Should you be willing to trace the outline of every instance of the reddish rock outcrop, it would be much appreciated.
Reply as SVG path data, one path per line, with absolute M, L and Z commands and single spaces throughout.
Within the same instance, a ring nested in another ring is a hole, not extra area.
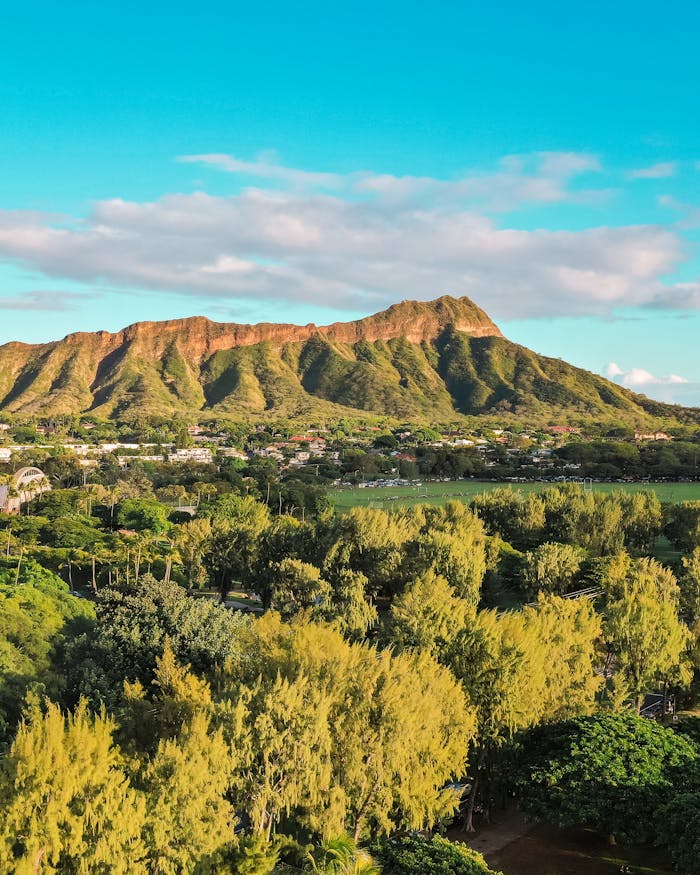
M 279 346 L 291 342 L 302 342 L 317 334 L 342 343 L 354 343 L 365 340 L 370 342 L 404 337 L 412 343 L 434 340 L 448 325 L 474 336 L 501 336 L 501 332 L 486 314 L 469 299 L 444 296 L 432 302 L 404 301 L 374 315 L 351 322 L 339 322 L 324 326 L 271 323 L 245 324 L 215 322 L 204 317 L 196 317 L 156 322 L 137 322 L 117 332 L 75 333 L 67 336 L 61 343 L 87 348 L 106 355 L 126 344 L 135 344 L 157 355 L 163 352 L 173 340 L 177 339 L 179 348 L 193 361 L 201 361 L 217 351 L 266 342 Z

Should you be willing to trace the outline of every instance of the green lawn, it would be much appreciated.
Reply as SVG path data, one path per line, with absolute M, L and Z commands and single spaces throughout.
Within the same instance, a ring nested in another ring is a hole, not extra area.
M 344 512 L 354 507 L 389 507 L 397 505 L 410 505 L 421 503 L 444 504 L 451 500 L 470 501 L 473 496 L 498 487 L 507 487 L 524 492 L 538 492 L 551 485 L 537 482 L 509 484 L 468 480 L 445 482 L 427 482 L 419 487 L 390 487 L 372 488 L 340 487 L 329 490 L 329 497 L 339 511 Z M 608 492 L 619 490 L 631 492 L 654 490 L 662 502 L 673 503 L 688 500 L 700 500 L 700 482 L 686 483 L 595 483 L 591 485 L 595 492 Z

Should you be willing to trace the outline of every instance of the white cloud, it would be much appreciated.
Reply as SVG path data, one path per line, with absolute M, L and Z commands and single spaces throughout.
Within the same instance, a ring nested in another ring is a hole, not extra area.
M 657 203 L 661 206 L 671 209 L 681 214 L 681 217 L 677 223 L 678 227 L 686 229 L 700 227 L 700 208 L 683 202 L 670 195 L 660 195 L 657 199 Z
M 606 376 L 621 385 L 633 391 L 642 393 L 661 401 L 689 405 L 700 405 L 700 384 L 674 373 L 662 376 L 658 376 L 641 367 L 635 367 L 625 370 L 615 362 L 610 362 L 605 369 Z
M 660 162 L 653 165 L 646 167 L 632 170 L 627 173 L 627 177 L 632 180 L 641 179 L 657 179 L 668 178 L 674 176 L 678 167 L 675 162 Z
M 675 231 L 649 225 L 564 231 L 514 229 L 488 211 L 513 209 L 523 203 L 558 201 L 582 196 L 568 191 L 568 183 L 575 175 L 598 170 L 597 158 L 568 152 L 505 157 L 491 175 L 466 175 L 454 181 L 364 173 L 341 176 L 293 170 L 265 157 L 251 163 L 221 155 L 189 156 L 188 160 L 209 163 L 234 173 L 281 182 L 279 187 L 249 187 L 234 195 L 170 194 L 150 203 L 116 199 L 98 202 L 88 217 L 60 217 L 0 210 L 0 257 L 52 277 L 119 287 L 181 293 L 196 302 L 291 301 L 351 311 L 378 309 L 404 297 L 427 299 L 443 293 L 472 296 L 496 318 L 608 313 L 620 306 L 700 308 L 700 283 L 666 284 L 662 279 L 684 260 L 682 239 Z
M 287 167 L 279 164 L 263 156 L 254 161 L 247 161 L 239 159 L 231 155 L 216 153 L 179 156 L 177 160 L 183 163 L 190 163 L 207 165 L 223 171 L 262 179 L 278 181 L 297 186 L 305 186 L 337 188 L 343 184 L 343 177 L 334 173 L 312 172 Z
M 659 309 L 700 310 L 700 282 L 680 282 L 667 286 L 660 286 L 654 299 L 650 302 L 650 306 Z
M 278 183 L 285 187 L 310 191 L 341 191 L 347 194 L 374 194 L 394 201 L 427 199 L 434 204 L 437 200 L 479 204 L 495 211 L 507 211 L 529 203 L 556 203 L 564 201 L 578 202 L 599 199 L 607 194 L 601 189 L 573 192 L 567 190 L 569 181 L 579 175 L 602 170 L 597 156 L 582 153 L 541 152 L 530 155 L 511 155 L 501 159 L 494 171 L 466 174 L 451 180 L 408 175 L 402 176 L 361 171 L 346 174 L 322 173 L 286 167 L 264 155 L 253 161 L 245 161 L 230 155 L 217 153 L 179 156 L 178 161 L 209 166 L 238 176 Z
M 57 312 L 77 309 L 78 303 L 88 298 L 90 294 L 73 292 L 34 290 L 15 297 L 6 297 L 0 298 L 0 310 Z
M 660 385 L 668 385 L 688 383 L 687 379 L 675 374 L 670 374 L 667 376 L 657 376 L 642 368 L 635 367 L 626 372 L 620 373 L 622 384 L 631 388 L 648 386 L 653 384 Z

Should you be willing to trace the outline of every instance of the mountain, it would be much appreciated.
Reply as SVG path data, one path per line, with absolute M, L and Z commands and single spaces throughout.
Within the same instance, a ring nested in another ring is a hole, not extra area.
M 86 413 L 117 419 L 143 414 L 240 418 L 258 415 L 299 416 L 370 413 L 405 419 L 449 420 L 459 414 L 514 414 L 532 417 L 621 419 L 643 423 L 662 416 L 700 422 L 700 412 L 663 404 L 630 392 L 600 377 L 556 359 L 546 358 L 507 340 L 485 312 L 468 299 L 445 296 L 428 303 L 405 301 L 375 315 L 356 321 L 319 327 L 264 323 L 253 325 L 214 322 L 202 317 L 158 322 L 138 322 L 118 332 L 74 333 L 59 341 L 35 345 L 13 342 L 0 346 L 0 411 L 32 416 Z

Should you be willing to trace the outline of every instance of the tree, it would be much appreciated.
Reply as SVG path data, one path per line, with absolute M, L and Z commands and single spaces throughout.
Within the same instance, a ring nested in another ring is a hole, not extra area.
M 595 642 L 601 627 L 589 603 L 572 603 L 556 597 L 540 597 L 536 606 L 527 608 L 523 612 L 498 615 L 493 611 L 482 611 L 457 634 L 447 658 L 454 673 L 461 680 L 470 702 L 477 708 L 478 729 L 472 760 L 474 777 L 467 806 L 465 829 L 471 832 L 473 809 L 481 783 L 486 782 L 486 809 L 489 801 L 488 790 L 500 752 L 522 730 L 541 722 L 591 711 L 600 681 L 595 672 Z
M 455 638 L 448 659 L 450 667 L 463 686 L 477 713 L 477 728 L 475 748 L 471 759 L 473 776 L 465 819 L 465 830 L 473 831 L 472 817 L 480 782 L 487 778 L 497 751 L 510 740 L 517 731 L 536 722 L 540 712 L 539 690 L 533 690 L 533 683 L 545 680 L 538 674 L 542 662 L 533 658 L 533 649 L 527 639 L 527 631 L 521 615 L 511 614 L 497 615 L 495 611 L 481 611 Z
M 700 501 L 685 501 L 670 506 L 667 510 L 667 520 L 665 528 L 665 533 L 673 545 L 687 553 L 691 553 L 696 547 L 700 547 Z
M 415 875 L 415 873 L 431 873 L 431 875 L 500 875 L 488 867 L 481 854 L 461 843 L 449 841 L 438 836 L 428 837 L 416 835 L 405 835 L 379 840 L 372 845 L 372 850 L 381 865 L 382 875 Z
M 658 812 L 656 838 L 657 843 L 664 845 L 670 851 L 677 870 L 688 875 L 699 875 L 700 871 L 700 773 L 699 775 L 697 762 L 694 769 L 694 784 L 671 796 L 669 800 Z
M 454 590 L 443 577 L 431 570 L 416 579 L 393 601 L 390 611 L 390 622 L 389 641 L 403 648 L 421 648 L 435 655 L 443 653 L 464 625 L 471 610 L 470 603 L 456 596 Z
M 243 796 L 256 801 L 253 822 L 263 830 L 285 810 L 300 806 L 294 815 L 301 823 L 329 838 L 347 831 L 358 841 L 369 828 L 385 833 L 395 828 L 423 828 L 455 809 L 455 793 L 442 789 L 451 777 L 463 774 L 467 745 L 474 731 L 475 720 L 456 681 L 426 653 L 393 654 L 367 646 L 347 643 L 336 630 L 311 624 L 286 626 L 272 613 L 255 622 L 238 678 L 224 698 L 236 703 L 242 696 L 249 714 L 245 720 L 264 771 Z M 276 726 L 288 727 L 280 738 Z
M 486 569 L 486 537 L 484 527 L 480 519 L 462 503 L 453 501 L 447 503 L 444 508 L 428 507 L 423 509 L 422 531 L 418 541 L 418 552 L 423 560 L 429 562 L 429 566 L 437 573 L 443 575 L 454 588 L 458 596 L 467 600 L 475 607 L 479 600 L 480 589 Z
M 616 500 L 622 505 L 623 524 L 625 543 L 628 549 L 635 550 L 639 553 L 648 553 L 652 551 L 655 540 L 662 530 L 663 522 L 663 515 L 660 501 L 657 494 L 653 491 L 647 491 L 640 493 L 633 493 L 622 491 L 615 493 Z
M 321 578 L 319 568 L 298 559 L 287 558 L 276 564 L 270 569 L 272 584 L 269 596 L 269 606 L 280 613 L 284 619 L 289 619 L 300 612 L 307 611 L 320 616 L 327 610 L 331 594 L 330 584 Z
M 332 589 L 331 601 L 325 613 L 326 619 L 333 622 L 346 636 L 356 639 L 362 639 L 366 634 L 369 628 L 376 623 L 378 614 L 375 605 L 369 601 L 366 594 L 367 578 L 360 572 L 356 572 L 342 567 L 334 575 L 330 582 Z
M 358 848 L 354 842 L 347 836 L 342 836 L 337 838 L 325 840 L 316 854 L 309 853 L 309 865 L 310 871 L 319 875 L 381 875 L 381 869 L 368 851 Z
M 189 496 L 187 490 L 183 484 L 171 484 L 160 488 L 157 492 L 158 498 L 164 503 L 179 508 L 184 504 L 188 503 Z
M 235 762 L 231 749 L 224 740 L 222 730 L 210 731 L 210 717 L 200 710 L 181 729 L 174 738 L 161 738 L 152 761 L 148 763 L 140 779 L 148 802 L 145 838 L 148 849 L 148 870 L 166 875 L 179 875 L 184 872 L 218 872 L 217 864 L 233 842 L 235 817 L 233 806 L 225 797 Z
M 212 582 L 217 588 L 223 601 L 236 580 L 244 585 L 251 582 L 258 558 L 262 536 L 270 524 L 270 512 L 266 506 L 249 497 L 226 494 L 217 498 L 210 508 L 212 524 L 212 535 L 208 542 L 208 548 L 202 557 Z
M 428 533 L 422 533 L 416 543 L 418 558 L 413 567 L 418 572 L 431 570 L 444 578 L 454 589 L 457 596 L 466 601 L 471 607 L 475 608 L 479 600 L 481 584 L 486 570 L 484 543 L 485 539 L 481 537 L 478 547 L 473 541 L 458 530 L 453 533 L 444 531 L 433 530 Z
M 575 579 L 580 570 L 585 553 L 582 549 L 571 545 L 546 542 L 533 550 L 525 553 L 523 574 L 526 590 L 530 596 L 536 596 L 540 593 L 549 593 L 562 596 L 573 588 Z
M 206 509 L 214 521 L 226 521 L 248 526 L 255 531 L 261 532 L 265 530 L 270 523 L 270 512 L 268 507 L 250 496 L 243 496 L 232 493 L 227 493 L 217 497 Z
M 672 573 L 652 559 L 632 559 L 622 552 L 610 565 L 605 585 L 607 600 L 604 612 L 604 636 L 618 668 L 626 679 L 639 712 L 645 694 L 655 689 L 657 685 L 672 682 L 684 684 L 690 680 L 687 653 L 691 638 L 688 628 L 678 617 L 680 591 Z
M 630 715 L 592 715 L 532 730 L 523 737 L 522 765 L 516 780 L 520 804 L 529 816 L 550 821 L 560 827 L 583 826 L 632 842 L 652 841 L 657 835 L 658 808 L 675 795 L 674 776 L 693 766 L 698 756 L 697 749 L 686 739 L 650 720 Z
M 167 506 L 151 498 L 127 498 L 120 503 L 117 513 L 117 522 L 124 528 L 139 531 L 148 531 L 158 534 L 163 534 L 169 528 L 168 517 L 170 510 Z
M 696 547 L 690 556 L 682 557 L 681 564 L 683 569 L 679 579 L 680 597 L 680 613 L 685 616 L 691 625 L 700 619 L 700 547 Z
M 586 493 L 581 486 L 576 484 L 567 484 L 551 489 L 545 490 L 542 494 L 546 520 L 545 531 L 548 540 L 558 542 L 578 545 L 585 548 L 593 555 L 610 555 L 622 549 L 625 543 L 625 522 L 623 505 L 616 494 Z
M 368 581 L 369 591 L 373 594 L 391 594 L 400 588 L 403 578 L 402 569 L 405 553 L 405 546 L 411 537 L 417 535 L 418 529 L 415 518 L 409 514 L 390 513 L 370 508 L 354 508 L 342 518 L 322 521 L 319 527 L 322 542 L 326 542 L 327 546 L 321 569 L 325 577 L 330 579 L 343 568 L 362 573 Z
M 331 739 L 328 718 L 330 700 L 328 692 L 301 672 L 292 678 L 277 674 L 274 678 L 260 676 L 254 683 L 229 687 L 229 703 L 221 706 L 219 713 L 229 746 L 242 752 L 244 766 L 234 784 L 235 794 L 245 803 L 253 831 L 269 839 L 275 826 L 283 815 L 289 816 L 301 809 L 315 812 L 323 803 L 323 799 L 329 795 L 331 782 Z
M 42 530 L 43 543 L 54 547 L 90 550 L 96 550 L 105 544 L 105 535 L 94 526 L 99 522 L 96 518 L 77 517 L 73 516 L 58 518 L 47 523 Z
M 0 738 L 4 728 L 3 724 L 12 725 L 18 720 L 22 700 L 28 686 L 38 682 L 53 695 L 58 696 L 64 692 L 65 661 L 63 657 L 64 649 L 73 639 L 89 630 L 94 619 L 94 610 L 91 602 L 70 595 L 67 585 L 58 577 L 32 560 L 26 560 L 19 569 L 12 567 L 0 571 Z
M 210 520 L 204 517 L 174 527 L 174 546 L 176 554 L 184 569 L 189 590 L 201 587 L 206 580 L 206 573 L 203 561 L 212 535 L 212 528 Z
M 113 703 L 119 699 L 124 680 L 149 685 L 155 676 L 157 662 L 168 639 L 177 658 L 192 665 L 195 671 L 205 674 L 213 672 L 215 666 L 237 658 L 240 652 L 240 638 L 250 620 L 244 615 L 231 612 L 209 600 L 188 596 L 180 586 L 172 582 L 158 581 L 148 575 L 144 575 L 137 590 L 132 592 L 106 588 L 101 590 L 95 603 L 97 619 L 93 632 L 76 640 L 69 654 L 73 668 L 71 680 L 74 691 L 88 696 L 92 701 Z
M 603 682 L 598 671 L 599 663 L 598 644 L 601 634 L 601 620 L 589 600 L 569 600 L 553 596 L 540 595 L 536 605 L 526 607 L 522 613 L 529 641 L 530 663 L 540 682 L 537 695 L 539 706 L 539 721 L 553 722 L 592 712 L 595 707 L 596 696 Z
M 473 498 L 470 506 L 484 522 L 490 535 L 500 535 L 504 540 L 522 550 L 539 540 L 539 534 L 545 526 L 545 508 L 541 497 L 533 494 L 524 495 L 511 489 L 498 488 Z
M 137 756 L 145 754 L 151 761 L 161 740 L 180 738 L 185 727 L 192 725 L 200 715 L 210 719 L 214 713 L 214 704 L 210 687 L 207 681 L 193 673 L 190 666 L 178 662 L 169 641 L 166 640 L 162 655 L 157 658 L 154 678 L 147 688 L 138 680 L 134 682 L 125 681 L 122 695 L 116 710 L 119 717 L 119 738 L 126 751 Z M 231 762 L 227 754 L 226 763 Z
M 7 756 L 0 760 L 0 869 L 18 875 L 33 875 L 39 871 L 83 875 L 98 872 L 120 875 L 145 874 L 144 847 L 141 836 L 145 818 L 144 797 L 132 787 L 125 772 L 119 751 L 112 743 L 113 723 L 104 714 L 93 718 L 82 701 L 73 714 L 63 715 L 57 705 L 48 703 L 43 711 L 37 703 L 31 706 Z

